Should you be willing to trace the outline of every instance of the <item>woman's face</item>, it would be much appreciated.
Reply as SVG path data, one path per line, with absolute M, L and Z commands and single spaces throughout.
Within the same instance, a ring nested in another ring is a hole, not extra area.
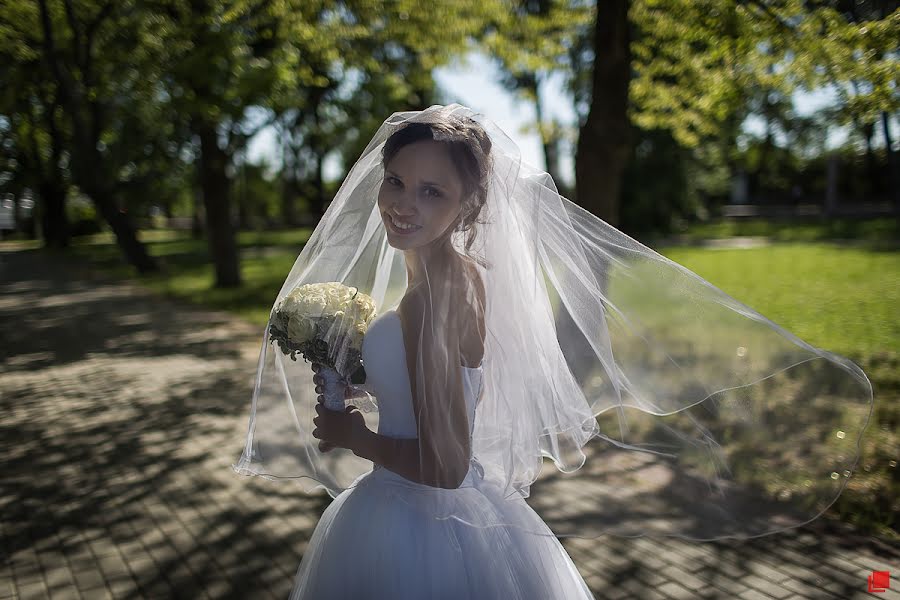
M 422 140 L 402 147 L 385 167 L 385 172 L 378 198 L 378 204 L 387 233 L 389 243 L 396 248 L 406 250 L 426 245 L 440 237 L 455 223 L 462 206 L 463 185 L 445 146 L 441 143 L 430 140 Z M 393 224 L 395 220 L 414 225 L 410 230 L 400 231 Z

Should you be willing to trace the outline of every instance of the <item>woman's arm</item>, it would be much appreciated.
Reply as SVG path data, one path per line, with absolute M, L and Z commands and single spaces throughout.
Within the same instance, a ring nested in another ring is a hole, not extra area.
M 343 411 L 327 410 L 321 402 L 314 407 L 317 415 L 312 421 L 316 427 L 312 432 L 313 437 L 320 439 L 320 450 L 327 451 L 335 446 L 350 449 L 354 454 L 391 470 L 412 481 L 428 485 L 435 485 L 432 481 L 434 477 L 422 477 L 419 439 L 415 438 L 401 439 L 381 435 L 369 429 L 362 414 L 354 406 L 349 406 Z
M 470 462 L 470 436 L 461 367 L 459 361 L 458 314 L 441 306 L 437 312 L 443 313 L 441 323 L 435 321 L 435 310 L 431 301 L 420 295 L 406 295 L 400 302 L 401 329 L 406 350 L 406 362 L 419 447 L 417 454 L 410 458 L 420 470 L 419 482 L 435 487 L 455 489 L 460 486 L 468 471 Z M 455 358 L 448 364 L 446 353 Z M 450 353 L 440 351 L 441 348 L 453 349 Z M 449 295 L 439 301 L 448 302 Z

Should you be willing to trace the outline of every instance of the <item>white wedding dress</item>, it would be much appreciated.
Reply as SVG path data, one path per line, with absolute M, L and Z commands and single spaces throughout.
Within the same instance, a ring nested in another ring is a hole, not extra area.
M 435 519 L 427 506 L 434 488 L 419 484 L 377 465 L 334 499 L 317 523 L 296 575 L 290 599 L 338 600 L 343 599 L 439 600 L 566 600 L 593 599 L 591 592 L 558 539 L 520 495 L 503 501 L 484 480 L 481 467 L 474 458 L 463 484 L 453 494 L 454 515 L 472 514 L 471 522 L 521 523 L 523 527 L 474 527 L 456 519 Z M 367 376 L 366 387 L 378 400 L 378 434 L 399 438 L 415 438 L 416 432 L 400 317 L 393 309 L 375 318 L 364 336 L 362 354 Z M 481 389 L 482 366 L 464 368 L 464 387 L 471 433 Z M 528 533 L 542 530 L 546 535 Z

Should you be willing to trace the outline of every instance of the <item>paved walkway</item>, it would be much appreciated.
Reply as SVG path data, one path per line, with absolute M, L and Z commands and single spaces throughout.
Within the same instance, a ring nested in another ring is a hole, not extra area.
M 93 278 L 36 251 L 0 252 L 0 409 L 2 413 L 3 478 L 0 490 L 0 598 L 286 598 L 308 539 L 328 497 L 309 497 L 291 490 L 289 485 L 236 475 L 230 468 L 243 441 L 261 331 L 233 317 L 161 299 L 135 286 Z M 743 543 L 689 543 L 672 540 L 604 538 L 597 540 L 565 539 L 565 545 L 598 599 L 770 598 L 900 598 L 900 547 L 820 520 L 811 526 Z M 872 570 L 892 570 L 894 588 L 884 593 L 866 594 L 866 578 Z

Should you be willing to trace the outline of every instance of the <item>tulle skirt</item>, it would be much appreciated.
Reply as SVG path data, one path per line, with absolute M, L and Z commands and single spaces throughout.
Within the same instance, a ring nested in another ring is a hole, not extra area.
M 389 599 L 394 600 L 555 600 L 594 599 L 591 592 L 558 538 L 522 498 L 498 501 L 470 486 L 455 497 L 453 514 L 462 514 L 458 502 L 464 502 L 472 522 L 521 523 L 522 527 L 475 527 L 456 519 L 435 519 L 416 505 L 427 500 L 427 494 L 416 494 L 416 489 L 427 489 L 383 467 L 358 477 L 354 485 L 337 496 L 324 512 L 314 531 L 295 577 L 291 600 Z

